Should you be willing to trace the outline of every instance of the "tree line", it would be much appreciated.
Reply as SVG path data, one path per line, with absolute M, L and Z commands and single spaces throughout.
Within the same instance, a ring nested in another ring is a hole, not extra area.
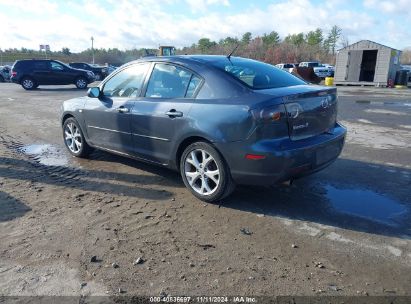
M 334 63 L 337 46 L 349 43 L 343 37 L 341 28 L 335 25 L 331 29 L 328 33 L 324 34 L 323 30 L 319 28 L 305 33 L 289 34 L 282 40 L 279 33 L 275 31 L 254 37 L 251 32 L 244 33 L 241 38 L 233 37 L 228 37 L 217 42 L 213 41 L 208 38 L 202 38 L 195 44 L 189 47 L 185 47 L 177 51 L 181 54 L 193 54 L 197 53 L 204 54 L 228 54 L 237 46 L 236 55 L 260 60 L 271 64 L 284 63 L 291 63 L 314 60 L 332 63 Z
M 246 32 L 240 37 L 233 37 L 229 36 L 218 41 L 214 41 L 206 37 L 201 38 L 190 46 L 183 47 L 176 50 L 176 54 L 229 54 L 236 48 L 234 55 L 260 60 L 271 64 L 284 63 L 295 63 L 303 61 L 320 61 L 326 63 L 334 64 L 337 49 L 349 45 L 348 39 L 344 36 L 341 28 L 335 25 L 327 32 L 319 28 L 303 33 L 290 34 L 283 38 L 275 31 L 261 35 L 255 36 L 250 32 Z M 11 63 L 19 59 L 42 58 L 50 58 L 60 60 L 64 62 L 91 62 L 94 53 L 95 62 L 102 64 L 108 63 L 118 65 L 149 55 L 153 55 L 157 54 L 158 49 L 150 49 L 142 48 L 138 49 L 122 50 L 115 48 L 87 49 L 81 52 L 76 53 L 72 52 L 67 46 L 58 51 L 53 51 L 45 53 L 43 51 L 27 49 L 28 48 L 0 50 L 1 62 L 7 62 Z M 402 63 L 411 63 L 411 51 L 403 51 Z

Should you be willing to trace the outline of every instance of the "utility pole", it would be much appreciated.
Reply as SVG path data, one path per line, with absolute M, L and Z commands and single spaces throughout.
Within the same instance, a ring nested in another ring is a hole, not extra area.
M 94 50 L 94 39 L 92 35 L 91 39 L 91 43 L 92 55 L 92 61 L 93 65 L 95 63 Z

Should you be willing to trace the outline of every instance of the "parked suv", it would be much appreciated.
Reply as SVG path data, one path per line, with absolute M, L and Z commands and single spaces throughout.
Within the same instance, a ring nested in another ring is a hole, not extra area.
M 81 62 L 72 62 L 74 63 L 69 63 L 69 67 L 70 66 L 77 69 L 81 69 L 93 72 L 95 76 L 95 80 L 100 81 L 98 80 L 102 80 L 109 74 L 108 71 L 107 67 L 103 66 L 93 65 L 87 63 Z
M 29 90 L 35 89 L 40 85 L 62 85 L 75 84 L 78 89 L 85 89 L 89 83 L 91 83 L 95 80 L 93 72 L 73 68 L 57 60 L 39 60 L 33 59 L 31 60 L 17 60 L 12 68 L 11 81 L 18 84 L 21 84 L 24 89 Z

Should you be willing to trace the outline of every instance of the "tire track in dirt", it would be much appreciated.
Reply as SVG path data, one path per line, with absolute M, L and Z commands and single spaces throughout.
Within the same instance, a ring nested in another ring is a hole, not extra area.
M 55 182 L 58 183 L 74 185 L 81 182 L 81 179 L 88 176 L 87 172 L 67 166 L 57 165 L 46 165 L 41 162 L 44 157 L 40 155 L 25 153 L 24 148 L 27 146 L 18 138 L 8 135 L 5 129 L 0 127 L 0 156 L 4 159 L 1 161 L 7 165 L 11 165 L 18 170 L 8 170 L 9 172 L 5 174 L 10 177 L 19 177 L 20 173 L 25 173 L 29 173 L 38 179 L 51 179 Z M 20 168 L 26 170 L 20 172 Z

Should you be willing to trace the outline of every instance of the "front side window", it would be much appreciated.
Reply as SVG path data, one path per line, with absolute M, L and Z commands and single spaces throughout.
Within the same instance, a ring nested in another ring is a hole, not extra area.
M 64 70 L 64 69 L 63 65 L 59 64 L 60 63 L 54 62 L 52 60 L 51 65 L 51 69 L 53 70 L 60 71 Z
M 212 65 L 230 74 L 245 84 L 254 89 L 266 89 L 284 87 L 307 84 L 304 81 L 285 71 L 277 68 L 269 64 L 253 60 L 240 58 L 231 58 L 212 62 Z
M 182 68 L 169 64 L 157 63 L 154 68 L 147 87 L 146 97 L 159 98 L 193 98 L 198 86 L 201 82 L 200 78 L 199 78 L 190 72 Z
M 103 95 L 107 97 L 139 97 L 141 90 L 148 67 L 150 63 L 144 63 L 142 64 L 136 64 L 126 68 L 108 80 L 105 84 L 103 90 Z

